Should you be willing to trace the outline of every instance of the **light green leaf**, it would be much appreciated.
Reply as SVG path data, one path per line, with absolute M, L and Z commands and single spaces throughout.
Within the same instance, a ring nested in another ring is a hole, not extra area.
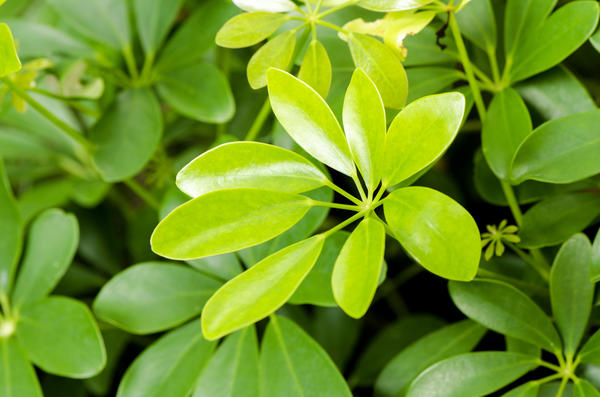
M 20 343 L 30 360 L 46 372 L 61 376 L 73 378 L 87 378 L 98 374 L 104 367 L 106 363 L 106 353 L 102 337 L 92 314 L 86 305 L 71 298 L 59 297 L 50 297 L 43 300 L 25 305 L 20 309 L 16 333 Z
M 332 74 L 331 62 L 324 46 L 318 40 L 313 40 L 308 46 L 300 67 L 298 78 L 305 82 L 314 89 L 322 98 L 326 98 L 331 84 Z
M 285 12 L 294 10 L 297 6 L 290 0 L 263 0 L 259 1 L 249 0 L 233 0 L 234 3 L 241 9 L 248 12 L 253 12 L 262 11 L 274 13 Z
M 515 185 L 529 179 L 552 183 L 569 183 L 600 173 L 600 156 L 596 155 L 600 152 L 600 110 L 592 111 L 568 116 L 547 122 L 534 130 L 520 146 L 515 156 L 512 169 L 512 178 Z
M 354 73 L 345 95 L 343 109 L 343 122 L 346 135 L 353 158 L 361 173 L 369 191 L 373 191 L 380 182 L 382 171 L 382 159 L 385 147 L 386 131 L 386 119 L 384 105 L 375 85 L 363 70 L 357 69 Z
M 261 88 L 267 85 L 267 72 L 269 68 L 286 69 L 292 60 L 294 52 L 296 37 L 294 31 L 287 31 L 277 36 L 270 40 L 257 51 L 250 59 L 247 66 L 247 74 L 249 83 L 252 88 L 257 89 Z
M 202 316 L 202 325 L 204 336 L 211 340 L 216 339 L 260 320 L 274 312 L 288 300 L 314 265 L 323 247 L 324 239 L 322 235 L 317 235 L 287 247 L 269 256 L 241 274 L 229 281 L 212 296 L 205 306 Z
M 600 397 L 600 392 L 589 382 L 584 379 L 579 378 L 574 381 L 573 392 L 573 397 Z
M 580 358 L 582 363 L 600 365 L 600 330 L 598 330 L 590 337 L 581 349 L 579 353 Z
M 207 62 L 200 61 L 193 65 L 187 67 L 171 69 L 168 73 L 161 73 L 157 88 L 158 92 L 163 100 L 181 114 L 189 118 L 208 123 L 222 123 L 230 120 L 235 111 L 234 99 L 228 82 L 224 74 L 215 66 Z
M 272 35 L 289 17 L 285 15 L 265 12 L 253 12 L 251 13 L 244 13 L 231 18 L 218 32 L 216 36 L 216 42 L 219 46 L 229 48 L 242 48 L 251 46 L 257 44 Z
M 481 137 L 483 153 L 491 169 L 497 177 L 505 181 L 510 178 L 512 161 L 515 153 L 522 142 L 532 131 L 532 125 L 528 110 L 518 93 L 511 88 L 507 88 L 494 96 L 483 124 Z
M 143 49 L 147 56 L 153 56 L 160 47 L 176 17 L 179 10 L 184 0 L 172 0 L 168 1 L 160 0 L 134 0 L 132 4 L 136 22 L 137 29 Z
M 447 196 L 432 189 L 421 187 L 406 187 L 394 191 L 384 200 L 384 211 L 386 220 L 395 237 L 415 260 L 424 267 L 435 274 L 448 279 L 469 281 L 474 277 L 478 269 L 481 247 L 479 232 L 477 225 L 471 216 L 463 207 Z
M 130 48 L 131 44 L 131 29 L 129 23 L 129 19 L 128 4 L 120 0 L 87 0 L 83 2 L 79 0 L 48 0 L 48 3 L 63 20 L 73 29 L 77 32 L 86 37 L 105 44 L 114 49 L 118 49 Z
M 183 21 L 181 25 L 167 42 L 160 54 L 156 67 L 161 72 L 166 72 L 171 70 L 193 65 L 200 61 L 205 53 L 210 49 L 215 47 L 215 41 L 217 33 L 227 20 L 236 15 L 239 11 L 236 6 L 228 0 L 203 0 L 195 9 L 193 13 Z
M 574 114 L 595 110 L 597 106 L 585 87 L 567 68 L 560 66 L 538 75 L 518 84 L 515 88 L 532 109 L 542 116 L 546 120 L 556 119 Z
M 535 381 L 531 381 L 524 384 L 502 395 L 502 397 L 538 397 L 540 387 L 540 383 Z
M 600 29 L 597 29 L 595 33 L 591 36 L 589 40 L 592 45 L 596 50 L 596 51 L 600 52 Z
M 375 388 L 377 395 L 386 396 L 404 396 L 412 380 L 429 366 L 444 359 L 463 353 L 471 351 L 479 342 L 486 332 L 485 328 L 470 320 L 464 320 L 439 329 L 424 336 L 397 354 L 385 367 L 376 380 Z
M 348 38 L 348 44 L 356 67 L 362 69 L 376 85 L 383 101 L 386 107 L 400 109 L 405 105 L 408 93 L 408 82 L 406 73 L 398 57 L 392 48 L 384 44 L 375 38 L 365 35 L 356 33 L 351 33 Z
M 456 19 L 459 25 L 461 33 L 474 44 L 484 51 L 490 53 L 495 53 L 497 42 L 497 32 L 494 11 L 490 0 L 474 0 L 467 3 L 456 15 Z
M 269 190 L 244 188 L 215 191 L 196 198 L 178 207 L 159 223 L 151 237 L 152 250 L 159 255 L 174 259 L 193 259 L 235 251 L 262 243 L 284 232 L 300 220 L 312 205 L 312 200 L 303 196 Z
M 450 282 L 449 287 L 450 294 L 455 304 L 465 315 L 491 329 L 497 332 L 520 339 L 540 347 L 550 352 L 555 352 L 561 350 L 561 342 L 557 332 L 547 315 L 526 295 L 511 285 L 495 280 L 478 279 L 469 283 Z
M 392 186 L 405 180 L 439 159 L 451 144 L 459 130 L 463 116 L 465 104 L 465 100 L 462 94 L 454 92 L 424 97 L 410 104 L 397 115 L 390 126 L 386 138 L 382 182 L 384 186 Z
M 464 74 L 458 70 L 443 66 L 424 66 L 410 68 L 406 70 L 408 80 L 410 88 L 407 101 L 410 103 L 422 97 L 436 94 L 442 91 L 449 91 L 452 84 L 464 78 Z
M 282 70 L 272 69 L 268 71 L 269 95 L 273 110 L 278 120 L 289 134 L 301 147 L 318 160 L 347 175 L 353 175 L 356 171 L 351 159 L 351 154 L 343 132 L 333 113 L 327 104 L 310 86 Z
M 322 187 L 328 178 L 318 168 L 305 158 L 291 151 L 272 145 L 255 142 L 234 142 L 221 145 L 202 154 L 187 165 L 177 174 L 177 187 L 193 198 L 217 190 L 245 187 L 250 188 L 260 188 L 292 193 L 300 193 Z
M 599 11 L 598 3 L 594 1 L 578 1 L 567 4 L 555 12 L 538 27 L 528 32 L 528 36 L 522 38 L 523 42 L 516 50 L 514 54 L 514 60 L 510 58 L 506 61 L 512 66 L 510 70 L 511 81 L 516 82 L 544 71 L 558 64 L 585 42 L 593 33 L 598 21 Z
M 0 293 L 7 293 L 10 289 L 14 276 L 16 264 L 21 251 L 23 231 L 22 219 L 8 179 L 2 159 L 0 157 Z
M 147 348 L 133 363 L 127 370 L 118 388 L 117 397 L 185 397 L 189 396 L 196 384 L 197 380 L 210 358 L 215 346 L 214 342 L 206 341 L 202 336 L 200 319 L 179 328 L 163 336 Z
M 432 2 L 434 0 L 361 0 L 358 4 L 359 6 L 370 10 L 382 12 L 400 11 L 411 10 L 419 8 Z
M 34 369 L 18 344 L 14 339 L 8 338 L 0 338 L 0 394 L 4 397 L 42 397 L 43 395 Z
M 536 248 L 555 245 L 564 242 L 574 234 L 583 230 L 600 214 L 600 195 L 593 193 L 572 193 L 555 195 L 536 204 L 527 211 L 523 217 L 522 225 L 519 234 L 521 241 L 520 245 L 530 248 Z
M 600 229 L 599 229 L 594 240 L 592 250 L 591 274 L 591 281 L 595 283 L 600 281 Z
M 481 396 L 488 395 L 517 379 L 537 366 L 539 362 L 537 358 L 519 354 L 506 352 L 478 352 L 459 355 L 437 363 L 426 370 L 411 384 L 407 397 L 452 397 Z M 445 387 L 440 387 L 441 383 Z
M 350 316 L 356 318 L 362 317 L 368 309 L 375 294 L 380 276 L 385 246 L 385 229 L 381 222 L 371 217 L 363 220 L 354 230 L 346 241 L 335 264 L 332 276 L 332 290 L 337 303 Z
M 259 387 L 259 356 L 258 345 L 255 328 L 250 326 L 226 338 L 211 359 L 201 376 L 195 389 L 193 397 L 256 397 L 260 396 Z
M 50 209 L 39 215 L 33 222 L 29 230 L 24 258 L 20 267 L 19 274 L 12 297 L 13 305 L 19 306 L 27 302 L 33 302 L 43 298 L 55 288 L 71 263 L 79 242 L 79 230 L 77 220 L 72 214 L 67 214 L 58 209 Z
M 550 275 L 550 294 L 553 316 L 562 337 L 564 353 L 568 356 L 574 356 L 583 336 L 591 313 L 594 290 L 594 284 L 589 280 L 592 247 L 586 236 L 582 234 L 576 234 L 562 245 L 553 262 Z
M 220 286 L 219 282 L 192 269 L 181 266 L 157 262 L 148 262 L 135 265 L 120 273 L 104 285 L 94 302 L 94 311 L 102 320 L 133 333 L 146 334 L 165 330 L 182 323 L 200 314 L 205 303 L 211 295 Z
M 505 9 L 504 24 L 504 44 L 505 54 L 511 58 L 519 46 L 523 44 L 523 39 L 533 35 L 555 6 L 557 0 L 507 0 Z
M 122 92 L 90 131 L 90 140 L 98 146 L 92 157 L 103 178 L 108 182 L 116 182 L 132 176 L 139 172 L 150 159 L 156 148 L 162 135 L 163 125 L 161 111 L 159 104 L 151 90 L 147 88 L 134 88 Z
M 4 23 L 0 23 L 0 77 L 2 77 L 16 72 L 21 69 L 21 63 L 17 54 L 12 34 L 8 26 Z
M 320 346 L 292 321 L 284 317 L 272 316 L 269 324 L 266 329 L 261 348 L 261 373 L 263 397 L 319 397 L 324 396 L 351 397 L 352 395 L 342 376 L 337 369 L 331 359 Z

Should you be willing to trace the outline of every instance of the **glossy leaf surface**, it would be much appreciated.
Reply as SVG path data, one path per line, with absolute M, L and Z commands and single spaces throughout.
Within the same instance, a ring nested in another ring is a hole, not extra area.
M 4 23 L 0 23 L 0 58 L 3 61 L 0 61 L 0 77 L 2 77 L 19 71 L 21 67 L 21 63 L 17 54 L 13 37 L 9 27 Z
M 319 41 L 313 40 L 308 46 L 300 67 L 298 78 L 306 83 L 314 89 L 322 98 L 326 98 L 330 88 L 332 77 L 332 66 L 326 49 Z
M 505 9 L 504 24 L 504 43 L 505 53 L 511 56 L 522 43 L 524 39 L 536 33 L 535 32 L 550 13 L 558 0 L 507 0 Z
M 460 205 L 448 197 L 434 190 L 423 187 L 406 187 L 392 192 L 384 202 L 384 211 L 386 220 L 395 237 L 415 260 L 428 270 L 435 274 L 445 278 L 457 280 L 471 280 L 475 275 L 478 269 L 481 246 L 478 227 L 469 213 Z
M 460 27 L 461 33 L 477 46 L 484 51 L 489 52 L 495 51 L 497 42 L 496 24 L 493 7 L 490 0 L 469 1 L 456 15 L 456 19 Z
M 14 339 L 0 338 L 0 357 L 3 357 L 0 361 L 0 395 L 8 397 L 42 397 L 43 395 L 35 371 L 19 345 Z
M 247 70 L 247 75 L 251 88 L 258 89 L 267 86 L 267 72 L 269 68 L 273 68 L 285 70 L 291 62 L 295 47 L 296 37 L 294 31 L 288 31 L 277 36 L 270 40 L 257 51 L 251 58 L 248 63 Z
M 151 242 L 153 251 L 163 256 L 176 259 L 191 259 L 231 252 L 264 242 L 280 234 L 295 224 L 304 216 L 311 206 L 311 200 L 306 197 L 288 193 L 259 189 L 229 189 L 213 192 L 200 196 L 178 207 L 159 223 L 152 235 Z
M 314 265 L 321 251 L 325 239 L 318 235 L 287 247 L 267 257 L 243 273 L 228 282 L 211 297 L 204 308 L 202 318 L 202 326 L 204 335 L 209 339 L 216 339 L 257 321 L 273 313 L 287 301 Z
M 265 12 L 254 12 L 252 13 L 244 13 L 234 17 L 228 21 L 219 31 L 216 37 L 216 43 L 220 46 L 228 48 L 240 48 L 252 46 L 262 41 L 267 38 L 277 30 L 288 18 L 284 15 Z

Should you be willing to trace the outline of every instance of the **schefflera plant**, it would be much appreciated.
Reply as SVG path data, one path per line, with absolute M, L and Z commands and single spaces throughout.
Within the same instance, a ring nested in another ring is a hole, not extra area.
M 457 134 L 463 117 L 465 101 L 460 93 L 449 93 L 422 98 L 408 105 L 396 116 L 386 133 L 385 108 L 375 84 L 360 68 L 355 71 L 346 93 L 343 110 L 345 134 L 325 100 L 308 85 L 284 71 L 272 68 L 268 72 L 268 87 L 271 104 L 276 117 L 292 138 L 315 159 L 353 179 L 361 198 L 356 197 L 334 184 L 317 166 L 298 154 L 276 146 L 254 142 L 238 142 L 221 145 L 201 155 L 179 172 L 177 179 L 178 188 L 194 198 L 174 210 L 159 223 L 151 238 L 152 249 L 158 254 L 173 259 L 193 259 L 235 251 L 262 243 L 284 232 L 301 219 L 312 206 L 323 206 L 347 210 L 354 213 L 335 227 L 277 251 L 226 283 L 207 301 L 202 314 L 202 329 L 206 339 L 216 339 L 263 319 L 285 304 L 313 267 L 327 238 L 348 225 L 359 222 L 344 244 L 334 266 L 332 277 L 332 289 L 336 302 L 350 316 L 358 318 L 365 314 L 375 294 L 383 263 L 386 232 L 396 239 L 415 260 L 431 272 L 452 280 L 470 281 L 477 272 L 481 245 L 477 225 L 468 212 L 451 198 L 429 188 L 408 186 L 410 178 L 423 172 L 443 154 Z M 301 194 L 323 186 L 329 187 L 349 200 L 351 204 L 321 202 Z M 383 205 L 384 222 L 376 212 Z M 386 196 L 388 187 L 402 185 Z
M 79 242 L 79 229 L 76 217 L 57 209 L 50 209 L 41 213 L 31 222 L 25 244 L 23 240 L 25 225 L 15 199 L 12 195 L 2 161 L 0 160 L 0 355 L 0 396 L 41 397 L 42 392 L 32 363 L 47 373 L 70 378 L 88 378 L 97 374 L 104 368 L 107 359 L 104 343 L 95 319 L 86 305 L 71 298 L 59 296 L 48 296 L 62 278 L 71 263 Z M 24 245 L 24 254 L 17 272 L 20 253 Z

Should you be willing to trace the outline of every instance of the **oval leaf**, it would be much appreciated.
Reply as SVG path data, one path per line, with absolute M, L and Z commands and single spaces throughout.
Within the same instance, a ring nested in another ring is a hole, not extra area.
M 193 259 L 235 251 L 262 243 L 284 232 L 300 220 L 311 207 L 311 200 L 307 197 L 281 192 L 258 189 L 229 189 L 209 193 L 196 198 L 178 207 L 159 223 L 151 236 L 152 251 L 162 256 L 175 259 Z
M 205 303 L 213 292 L 220 286 L 219 282 L 192 269 L 177 265 L 155 262 L 149 262 L 132 266 L 117 275 L 103 286 L 94 303 L 94 310 L 98 317 L 107 322 L 133 333 L 143 334 L 161 331 L 182 323 L 200 313 Z
M 494 53 L 496 49 L 497 39 L 497 32 L 494 11 L 490 0 L 477 0 L 475 1 L 470 1 L 456 14 L 456 19 L 460 27 L 460 32 L 474 44 L 484 51 L 490 53 Z
M 462 94 L 454 92 L 425 97 L 411 103 L 397 115 L 390 126 L 386 138 L 383 171 L 383 186 L 392 186 L 410 177 L 439 159 L 450 145 L 456 136 L 460 127 L 464 112 L 465 100 Z
M 117 397 L 186 397 L 190 395 L 201 373 L 211 356 L 216 343 L 205 340 L 202 336 L 200 321 L 196 320 L 163 336 L 147 348 L 133 363 L 127 370 L 118 388 Z
M 592 250 L 591 276 L 591 280 L 595 283 L 600 281 L 600 229 L 599 229 L 594 240 Z
M 204 308 L 202 316 L 202 326 L 204 335 L 211 340 L 219 338 L 225 335 L 262 319 L 273 313 L 289 299 L 314 265 L 323 247 L 324 239 L 320 234 L 287 247 L 269 256 L 228 282 L 211 297 Z
M 479 279 L 468 283 L 450 282 L 449 287 L 450 294 L 456 306 L 468 317 L 495 331 L 530 343 L 543 348 L 550 352 L 555 352 L 561 350 L 561 342 L 557 332 L 547 315 L 526 295 L 511 285 L 499 281 Z
M 163 126 L 160 106 L 151 90 L 145 88 L 136 88 L 123 91 L 115 101 L 92 128 L 90 132 L 90 140 L 97 145 L 97 149 L 93 154 L 93 159 L 103 178 L 108 182 L 114 182 L 129 178 L 139 172 L 151 158 L 161 138 Z
M 137 25 L 137 29 L 142 46 L 147 56 L 153 56 L 159 48 L 173 23 L 184 0 L 172 0 L 168 1 L 160 0 L 134 0 L 132 3 Z
M 258 50 L 250 59 L 247 66 L 247 74 L 249 83 L 252 88 L 257 89 L 261 88 L 267 85 L 267 72 L 269 68 L 286 69 L 292 60 L 294 52 L 296 37 L 294 31 L 289 31 L 281 34 L 269 41 Z
M 380 276 L 385 246 L 385 228 L 379 221 L 373 218 L 367 218 L 357 226 L 346 241 L 335 264 L 332 276 L 332 290 L 337 303 L 350 316 L 356 318 L 362 317 L 368 309 L 375 294 Z
M 235 111 L 235 105 L 229 82 L 223 73 L 215 66 L 206 62 L 199 62 L 187 67 L 173 69 L 166 73 L 160 75 L 160 79 L 156 87 L 161 97 L 165 102 L 173 107 L 176 111 L 185 116 L 196 120 L 208 123 L 222 123 L 230 120 Z
M 272 69 L 268 71 L 269 95 L 273 110 L 278 120 L 289 134 L 301 147 L 318 160 L 347 175 L 352 175 L 356 172 L 352 162 L 350 151 L 343 132 L 333 113 L 327 104 L 310 86 L 282 70 Z
M 20 347 L 14 339 L 1 337 L 0 340 L 0 357 L 3 357 L 0 361 L 0 395 L 8 397 L 14 396 L 23 397 L 42 397 L 43 395 L 34 369 Z
M 314 89 L 322 98 L 326 98 L 331 84 L 332 74 L 332 69 L 330 59 L 324 46 L 318 40 L 314 40 L 309 44 L 301 64 L 298 76 L 299 79 L 305 82 Z
M 26 302 L 33 302 L 46 296 L 58 283 L 71 263 L 79 242 L 79 230 L 77 220 L 72 214 L 67 214 L 58 209 L 51 209 L 44 212 L 33 221 L 29 231 L 25 253 L 20 269 L 12 299 L 14 305 L 19 306 Z
M 595 387 L 589 382 L 584 379 L 579 378 L 574 381 L 573 390 L 573 397 L 599 397 L 600 393 L 596 387 Z
M 426 370 L 411 384 L 407 397 L 418 397 L 422 396 L 435 397 L 450 397 L 481 396 L 488 395 L 493 392 L 512 382 L 538 366 L 538 358 L 509 352 L 476 352 L 456 356 L 437 363 Z M 442 383 L 445 387 L 439 387 Z
M 38 302 L 28 304 L 22 307 L 19 312 L 19 321 L 17 325 L 17 336 L 20 343 L 30 360 L 46 372 L 61 376 L 73 378 L 87 378 L 97 374 L 103 369 L 106 363 L 106 353 L 102 337 L 98 327 L 88 307 L 82 303 L 71 298 L 57 297 L 50 297 Z
M 379 183 L 382 174 L 381 159 L 385 148 L 386 130 L 386 119 L 384 105 L 375 85 L 362 69 L 357 69 L 354 73 L 344 99 L 343 112 L 343 122 L 347 138 L 353 158 L 361 173 L 369 191 L 373 191 Z
M 362 69 L 371 79 L 377 87 L 385 106 L 391 108 L 400 109 L 405 105 L 408 93 L 408 82 L 406 73 L 399 58 L 395 53 L 393 49 L 374 38 L 366 35 L 355 33 L 349 34 L 348 43 L 355 66 Z
M 242 48 L 254 45 L 262 41 L 272 35 L 288 18 L 286 15 L 263 12 L 253 12 L 251 13 L 244 13 L 231 18 L 218 32 L 216 36 L 216 42 L 219 46 L 229 48 Z
M 512 58 L 515 51 L 523 42 L 523 38 L 531 36 L 551 12 L 558 0 L 507 0 L 505 9 L 504 24 L 504 46 L 506 55 Z
M 415 260 L 429 271 L 442 277 L 455 280 L 471 280 L 477 272 L 481 250 L 481 245 L 478 227 L 469 213 L 461 206 L 450 198 L 434 190 L 423 187 L 409 187 L 399 189 L 391 193 L 384 201 L 384 211 L 386 220 L 395 237 Z
M 7 294 L 11 286 L 15 271 L 16 263 L 20 254 L 22 242 L 23 227 L 21 215 L 16 201 L 13 195 L 9 180 L 2 160 L 0 157 L 0 293 Z
M 352 395 L 342 376 L 331 359 L 322 348 L 299 327 L 289 319 L 283 317 L 273 316 L 265 332 L 261 348 L 261 373 L 263 397 L 278 397 L 282 396 L 297 397 L 319 397 L 324 396 L 351 397 Z
M 21 63 L 17 54 L 13 37 L 9 27 L 4 23 L 0 23 L 0 77 L 6 76 L 21 70 Z
M 318 188 L 324 185 L 327 180 L 326 176 L 308 160 L 296 153 L 273 145 L 255 142 L 234 142 L 221 145 L 202 154 L 187 165 L 177 174 L 177 187 L 191 197 L 196 197 L 217 190 L 232 188 L 260 188 L 292 193 L 300 193 Z

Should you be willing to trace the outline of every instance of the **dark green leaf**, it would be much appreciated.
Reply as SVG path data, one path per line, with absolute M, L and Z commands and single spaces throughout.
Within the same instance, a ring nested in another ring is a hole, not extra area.
M 439 93 L 449 87 L 454 83 L 464 78 L 464 75 L 459 71 L 448 67 L 430 66 L 408 68 L 406 71 L 410 89 L 408 95 L 408 104 L 422 97 Z
M 531 36 L 537 34 L 536 31 L 552 10 L 558 0 L 507 0 L 505 9 L 504 22 L 504 43 L 505 53 L 511 58 L 519 46 L 523 44 L 523 39 Z
M 489 53 L 494 53 L 496 49 L 497 39 L 496 25 L 493 8 L 490 0 L 478 0 L 470 2 L 456 14 L 456 19 L 460 27 L 461 33 L 473 43 L 483 50 Z
M 184 0 L 172 0 L 168 1 L 160 0 L 134 0 L 132 4 L 138 32 L 142 46 L 147 56 L 152 57 L 160 47 L 168 32 Z
M 15 272 L 15 266 L 21 251 L 23 228 L 21 217 L 17 204 L 13 196 L 11 186 L 5 171 L 4 164 L 0 157 L 0 294 L 6 294 L 10 289 Z

